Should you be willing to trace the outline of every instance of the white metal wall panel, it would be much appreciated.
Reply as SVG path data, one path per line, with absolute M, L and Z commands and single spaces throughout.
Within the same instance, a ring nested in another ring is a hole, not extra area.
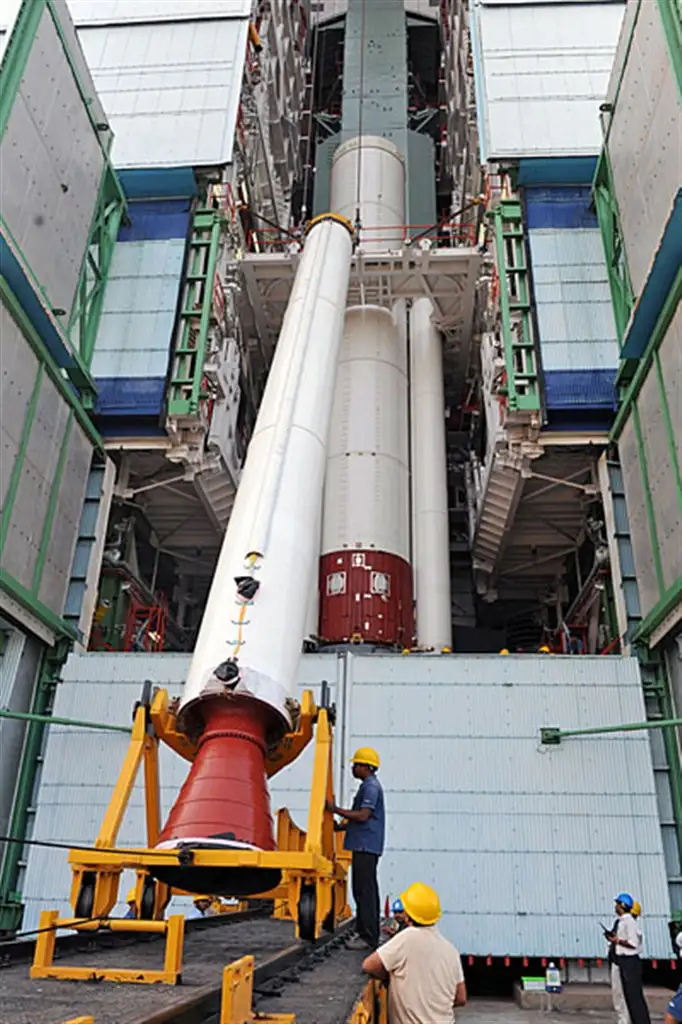
M 2 141 L 2 210 L 4 219 L 53 309 L 71 310 L 88 239 L 104 164 L 104 155 L 88 115 L 50 13 L 45 7 Z
M 605 95 L 624 7 L 616 3 L 575 3 L 534 6 L 481 6 L 479 2 L 475 7 L 474 31 L 478 32 L 479 74 L 484 109 L 478 112 L 484 128 L 487 158 L 587 155 L 597 154 L 602 146 L 597 108 Z
M 682 304 L 678 304 L 677 309 L 659 349 L 659 355 L 673 433 L 675 439 L 678 461 L 682 467 Z
M 609 285 L 605 266 L 600 231 L 596 229 L 573 229 L 559 230 L 539 229 L 529 231 L 530 251 L 543 366 L 547 370 L 616 368 L 620 360 Z
M 618 442 L 619 458 L 622 469 L 631 539 L 642 615 L 645 618 L 658 602 L 659 594 L 651 536 L 648 522 L 644 488 L 633 419 L 632 415 L 625 424 Z
M 247 19 L 215 19 L 198 21 L 161 21 L 151 24 L 122 24 L 105 27 L 82 27 L 79 36 L 104 106 L 109 116 L 115 136 L 112 159 L 119 168 L 223 165 L 231 160 L 242 78 L 248 27 Z
M 658 4 L 645 1 L 640 6 L 608 135 L 608 149 L 631 279 L 635 295 L 640 293 L 652 259 L 671 211 L 674 198 L 682 182 L 682 105 Z M 620 48 L 627 47 L 629 37 L 621 38 Z
M 67 0 L 71 15 L 77 26 L 189 20 L 248 18 L 251 14 L 252 0 L 136 0 L 135 4 L 128 0 Z
M 643 384 L 637 399 L 650 492 L 657 532 L 665 589 L 672 587 L 675 582 L 682 578 L 682 526 L 675 471 L 669 447 L 658 379 L 656 371 L 652 368 Z M 682 349 L 677 349 L 677 365 L 682 364 Z M 681 400 L 679 392 L 675 399 L 679 406 Z
M 120 243 L 116 245 L 110 271 L 92 366 L 94 378 L 125 377 L 166 377 L 170 347 L 185 249 L 185 239 L 168 239 L 157 241 L 140 241 Z
M 642 719 L 645 715 L 635 659 L 505 657 L 351 657 L 346 714 L 347 751 L 366 742 L 380 750 L 387 803 L 388 840 L 381 866 L 382 895 L 394 895 L 416 878 L 436 885 L 445 907 L 443 930 L 463 951 L 475 953 L 603 956 L 602 942 L 593 922 L 596 913 L 609 911 L 616 890 L 632 887 L 647 906 L 647 954 L 667 956 L 668 897 L 648 738 L 616 735 L 567 741 L 557 748 L 539 748 L 539 729 L 546 724 L 574 728 Z
M 27 341 L 4 305 L 0 302 L 0 366 L 2 370 L 0 381 L 0 404 L 2 412 L 0 416 L 0 508 L 4 507 L 13 467 L 18 454 L 26 416 L 40 363 Z
M 573 728 L 641 719 L 645 715 L 636 660 L 613 658 L 355 656 L 313 655 L 302 658 L 299 685 L 318 689 L 321 679 L 329 680 L 338 709 L 336 756 L 339 801 L 347 805 L 355 787 L 347 763 L 354 747 L 369 742 L 380 750 L 388 816 L 387 848 L 381 864 L 382 893 L 394 895 L 416 877 L 436 885 L 445 906 L 443 930 L 463 951 L 478 954 L 601 956 L 604 952 L 594 918 L 609 911 L 615 891 L 631 887 L 646 906 L 647 956 L 667 957 L 669 908 L 649 744 L 644 733 L 568 740 L 557 748 L 540 750 L 537 733 L 545 724 Z M 126 747 L 126 736 L 56 727 L 50 730 L 37 804 L 34 838 L 89 841 L 94 837 Z M 180 694 L 191 656 L 87 654 L 70 658 L 54 709 L 57 715 L 126 724 L 145 677 Z M 23 889 L 29 904 L 25 927 L 35 927 L 41 907 L 58 905 L 64 911 L 70 878 L 65 857 L 33 848 Z M 273 781 L 273 807 L 288 805 L 298 824 L 305 828 L 312 750 Z M 163 809 L 167 812 L 185 775 L 186 765 L 165 749 L 162 754 Z M 137 788 L 119 841 L 138 842 L 143 828 L 141 789 Z

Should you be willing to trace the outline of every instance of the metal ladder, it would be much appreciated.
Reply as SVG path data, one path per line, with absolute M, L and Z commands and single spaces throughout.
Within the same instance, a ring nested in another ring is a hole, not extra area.
M 176 328 L 167 398 L 167 415 L 181 426 L 188 420 L 193 421 L 201 417 L 201 405 L 208 397 L 204 387 L 204 367 L 208 351 L 209 334 L 213 323 L 213 301 L 216 267 L 220 241 L 222 216 L 218 211 L 199 209 L 194 216 L 188 254 L 187 270 L 182 283 L 180 311 Z
M 520 201 L 516 198 L 502 198 L 492 213 L 494 227 L 496 262 L 500 283 L 499 297 L 507 381 L 501 394 L 505 394 L 508 413 L 513 419 L 523 420 L 527 414 L 537 414 L 541 408 L 536 349 L 531 305 L 529 275 Z

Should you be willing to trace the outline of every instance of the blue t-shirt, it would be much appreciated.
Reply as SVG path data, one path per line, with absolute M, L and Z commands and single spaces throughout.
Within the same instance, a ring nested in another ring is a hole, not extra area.
M 352 809 L 356 811 L 366 808 L 370 808 L 372 812 L 367 822 L 348 822 L 345 834 L 345 849 L 349 851 L 374 853 L 379 856 L 383 853 L 385 833 L 385 814 L 383 790 L 376 775 L 369 775 L 361 784 L 355 796 Z
M 669 1004 L 667 1009 L 669 1013 L 675 1021 L 682 1022 L 682 984 Z

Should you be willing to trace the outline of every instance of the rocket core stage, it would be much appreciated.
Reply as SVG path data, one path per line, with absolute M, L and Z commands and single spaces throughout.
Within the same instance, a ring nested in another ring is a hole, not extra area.
M 312 577 L 317 565 L 326 454 L 336 369 L 343 330 L 352 255 L 352 226 L 342 217 L 328 214 L 314 220 L 309 229 L 205 611 L 179 714 L 179 725 L 200 738 L 198 754 L 159 838 L 158 848 L 190 847 L 273 850 L 275 843 L 264 767 L 268 743 L 290 725 L 288 702 L 293 699 Z M 279 883 L 279 873 L 239 867 L 229 871 L 179 865 L 154 870 L 160 880 L 187 890 L 240 896 L 265 891 Z

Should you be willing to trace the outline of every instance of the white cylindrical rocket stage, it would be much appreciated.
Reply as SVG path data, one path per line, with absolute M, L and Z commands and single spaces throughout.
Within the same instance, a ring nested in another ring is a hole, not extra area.
M 359 244 L 364 252 L 384 251 L 401 244 L 404 238 L 405 204 L 405 166 L 398 150 L 390 141 L 378 136 L 363 136 L 342 144 L 336 151 L 332 162 L 331 193 L 331 209 L 354 223 L 359 210 L 360 216 Z
M 407 366 L 405 346 L 390 311 L 374 305 L 348 308 L 341 349 L 328 452 L 322 537 L 320 637 L 327 642 L 370 642 L 393 645 L 411 641 L 412 593 L 409 548 L 409 498 Z
M 452 646 L 452 618 L 450 584 L 450 555 L 443 369 L 441 336 L 432 319 L 433 307 L 429 298 L 415 300 L 410 313 L 410 369 L 412 456 L 412 558 L 416 607 L 417 641 L 421 647 L 440 649 Z
M 290 725 L 287 700 L 293 698 L 314 569 L 319 554 L 320 518 L 329 426 L 339 349 L 342 336 L 352 254 L 351 226 L 328 215 L 313 222 L 304 247 L 203 618 L 179 714 L 179 725 L 200 738 L 197 757 L 159 839 L 159 848 L 190 846 L 274 849 L 274 835 L 264 768 L 268 739 Z M 237 895 L 266 890 L 280 879 L 242 869 L 229 872 L 175 865 L 155 872 L 161 880 L 190 891 Z
M 413 632 L 412 587 L 410 558 L 407 354 L 404 324 L 398 325 L 389 310 L 371 305 L 351 308 L 347 311 L 334 402 L 325 488 L 320 575 L 320 638 L 328 644 L 357 642 L 410 646 Z M 366 252 L 383 251 L 400 244 L 404 236 L 405 204 L 405 165 L 396 147 L 384 138 L 366 136 L 343 144 L 337 151 L 332 164 L 331 208 L 352 220 L 359 212 L 361 248 Z

